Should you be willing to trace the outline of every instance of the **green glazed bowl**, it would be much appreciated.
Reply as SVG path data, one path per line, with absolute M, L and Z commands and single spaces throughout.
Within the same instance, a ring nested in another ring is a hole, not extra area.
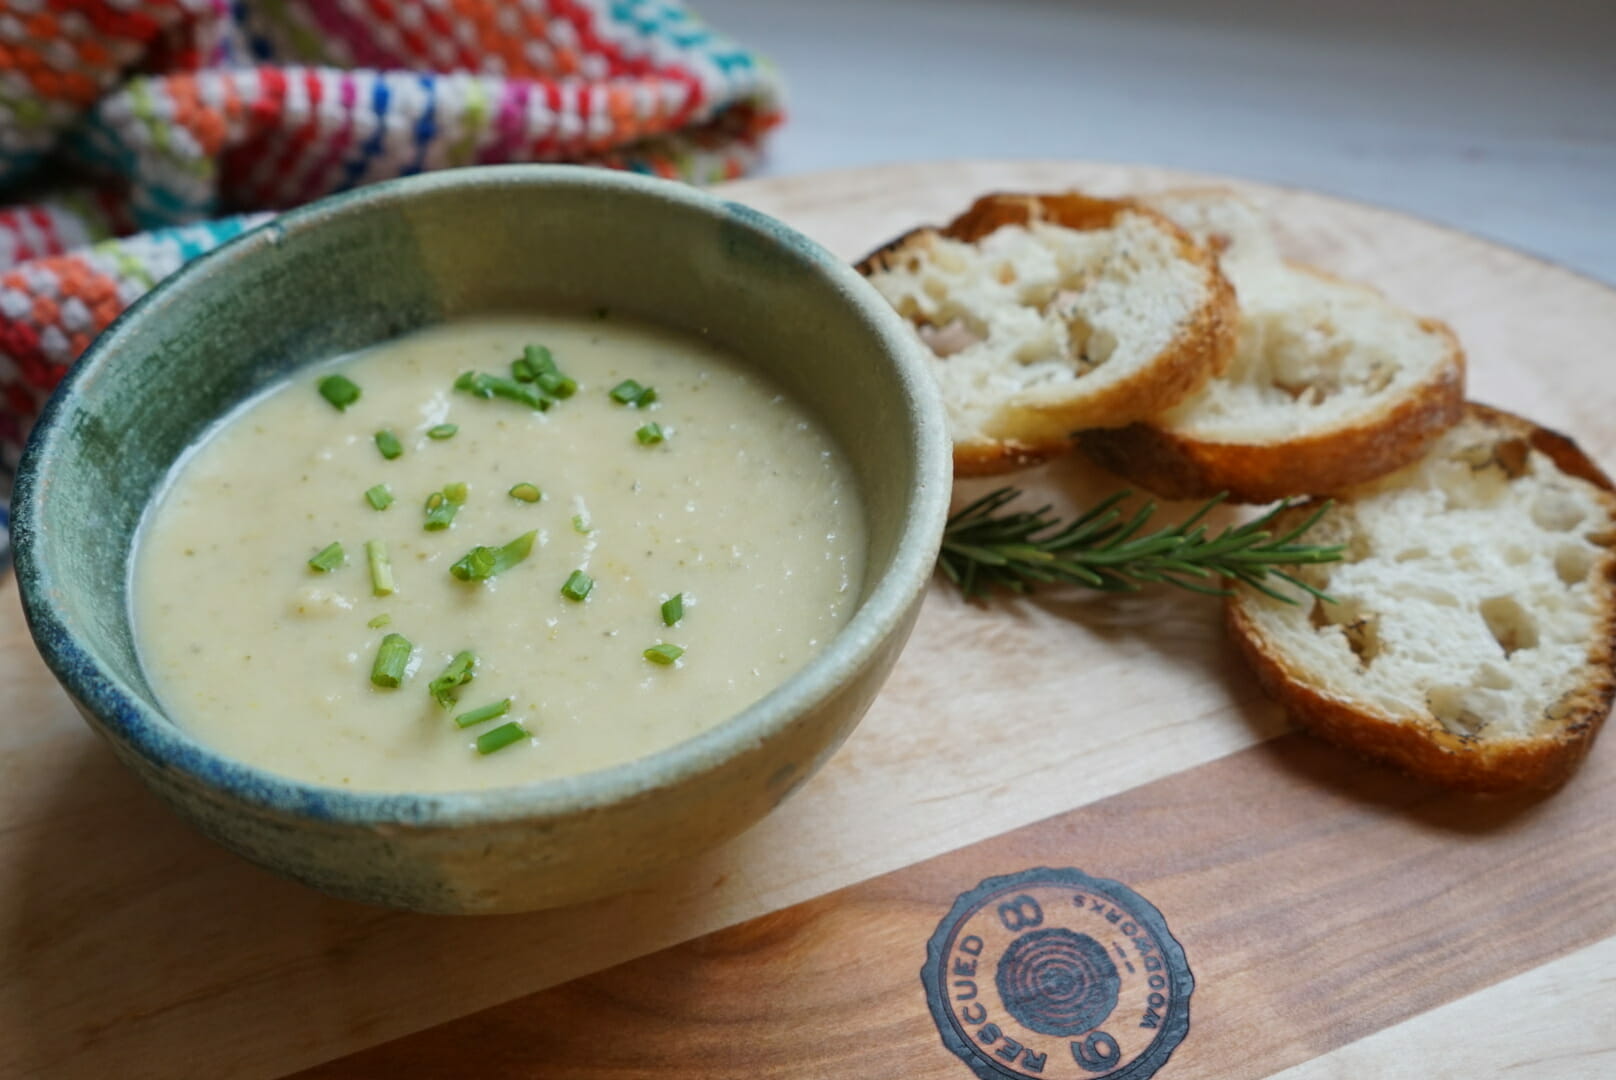
M 16 571 L 29 627 L 51 671 L 117 756 L 186 820 L 243 857 L 341 897 L 433 913 L 509 912 L 561 905 L 611 893 L 749 827 L 817 769 L 864 714 L 909 633 L 940 542 L 950 488 L 949 446 L 942 411 L 914 336 L 866 282 L 823 249 L 766 215 L 679 185 L 620 173 L 564 166 L 510 166 L 449 171 L 371 186 L 294 211 L 189 264 L 129 310 L 72 369 L 36 426 L 20 468 L 13 501 Z M 776 691 L 705 733 L 640 760 L 584 775 L 472 793 L 355 792 L 299 782 L 220 754 L 167 719 L 138 663 L 127 595 L 131 547 L 142 513 L 179 457 L 219 416 L 297 367 L 463 314 L 602 306 L 707 337 L 760 367 L 821 417 L 853 465 L 869 526 L 867 579 L 857 612 L 823 651 Z

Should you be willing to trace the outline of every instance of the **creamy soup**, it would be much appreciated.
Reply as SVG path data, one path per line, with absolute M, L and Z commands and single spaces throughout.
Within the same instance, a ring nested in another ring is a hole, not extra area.
M 180 464 L 146 519 L 132 564 L 132 599 L 142 664 L 174 722 L 227 754 L 286 776 L 357 789 L 446 790 L 488 787 L 595 770 L 645 755 L 695 735 L 757 700 L 800 668 L 852 614 L 863 577 L 864 522 L 849 468 L 818 422 L 763 377 L 699 341 L 611 318 L 517 317 L 450 322 L 295 375 L 230 415 Z

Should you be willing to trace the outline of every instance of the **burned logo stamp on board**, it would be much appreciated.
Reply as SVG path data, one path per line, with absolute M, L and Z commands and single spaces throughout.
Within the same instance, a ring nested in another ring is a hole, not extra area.
M 921 975 L 930 1009 L 945 1044 L 984 1080 L 1021 1077 L 1070 1077 L 1145 1080 L 1157 1072 L 1189 1031 L 1189 998 L 1195 984 L 1183 951 L 1158 910 L 1128 886 L 1071 869 L 1038 868 L 986 880 L 960 896 L 931 937 Z

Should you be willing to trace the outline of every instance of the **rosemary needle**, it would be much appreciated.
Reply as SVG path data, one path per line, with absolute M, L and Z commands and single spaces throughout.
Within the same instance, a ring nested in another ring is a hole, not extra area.
M 1107 591 L 1134 591 L 1148 583 L 1164 583 L 1205 594 L 1228 595 L 1216 580 L 1219 576 L 1239 580 L 1278 600 L 1296 602 L 1265 583 L 1270 576 L 1326 600 L 1330 598 L 1283 568 L 1339 561 L 1342 547 L 1297 543 L 1329 509 L 1329 502 L 1319 505 L 1301 524 L 1275 539 L 1269 530 L 1280 513 L 1294 504 L 1286 499 L 1258 518 L 1211 536 L 1202 521 L 1225 497 L 1214 497 L 1177 525 L 1143 533 L 1157 506 L 1149 500 L 1127 519 L 1118 507 L 1132 492 L 1118 492 L 1067 523 L 1052 516 L 1048 504 L 1032 511 L 1001 511 L 1022 494 L 1018 489 L 1001 487 L 960 510 L 947 523 L 938 563 L 944 574 L 968 597 L 984 597 L 997 587 L 1024 594 L 1039 584 L 1071 584 Z

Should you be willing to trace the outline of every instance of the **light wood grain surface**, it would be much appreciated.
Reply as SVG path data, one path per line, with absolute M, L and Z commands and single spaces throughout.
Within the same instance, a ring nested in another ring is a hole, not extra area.
M 1483 802 L 1430 790 L 1375 767 L 1345 760 L 1325 744 L 1293 734 L 824 897 L 314 1070 L 302 1080 L 380 1080 L 409 1072 L 449 1076 L 458 1063 L 476 1061 L 479 1076 L 496 1080 L 541 1077 L 617 1080 L 646 1076 L 694 1078 L 905 1076 L 925 1080 L 971 1076 L 938 1039 L 917 974 L 927 941 L 956 895 L 990 877 L 1041 866 L 1074 866 L 1131 884 L 1162 910 L 1194 973 L 1190 1033 L 1159 1075 L 1177 1080 L 1251 1080 L 1322 1055 L 1554 957 L 1616 936 L 1616 755 L 1599 755 L 1572 789 L 1550 799 Z M 1442 1055 L 1414 1050 L 1401 1076 L 1419 1076 Z M 1593 1045 L 1616 1051 L 1616 1030 L 1591 1035 Z
M 161 809 L 89 734 L 33 655 L 9 583 L 0 589 L 0 665 L 11 721 L 0 728 L 0 1076 L 173 1076 L 276 1077 L 465 1016 L 1063 814 L 1147 789 L 1165 801 L 1185 770 L 1274 760 L 1253 748 L 1284 729 L 1218 635 L 1216 604 L 1176 595 L 1043 599 L 976 609 L 934 589 L 910 647 L 870 716 L 826 769 L 763 825 L 662 880 L 590 908 L 469 922 L 401 915 L 331 901 L 244 864 L 201 840 Z M 1616 300 L 1608 289 L 1547 264 L 1402 216 L 1295 191 L 1249 189 L 1274 211 L 1292 254 L 1373 282 L 1404 303 L 1453 323 L 1471 353 L 1474 394 L 1570 431 L 1607 463 L 1616 458 L 1616 382 L 1608 373 L 1608 343 L 1616 340 Z M 1082 186 L 1116 192 L 1201 179 L 1163 171 L 1077 164 L 957 162 L 943 166 L 905 166 L 732 185 L 730 195 L 781 216 L 850 258 L 916 222 L 944 219 L 983 189 Z M 1404 803 L 1342 793 L 1332 764 L 1305 785 L 1409 843 L 1400 873 L 1441 870 L 1443 853 L 1482 864 L 1519 824 L 1473 830 L 1433 827 Z M 1415 979 L 1372 984 L 1415 1003 L 1296 1019 L 1261 1044 L 1278 1066 L 1338 1045 L 1487 985 L 1445 974 L 1426 992 Z M 1166 814 L 1150 844 L 1088 869 L 1123 877 L 1165 907 L 1195 908 L 1192 885 L 1240 869 L 1221 866 Z M 1492 983 L 1601 937 L 1596 915 L 1556 931 L 1548 911 L 1559 894 L 1545 888 L 1523 900 L 1533 912 L 1474 942 Z M 1108 483 L 1079 464 L 1064 464 L 1030 479 L 1057 499 L 1078 499 Z M 1585 776 L 1534 814 L 1573 815 L 1598 806 L 1599 788 Z M 1285 849 L 1317 871 L 1304 845 L 1277 835 L 1222 849 L 1232 861 Z M 1610 872 L 1609 834 L 1576 829 L 1569 835 L 1603 837 L 1581 854 L 1590 882 Z M 1194 962 L 1225 972 L 1236 941 L 1214 935 Z M 1198 1018 L 1185 1055 L 1222 1045 Z M 1411 916 L 1449 904 L 1435 892 L 1408 906 Z M 1255 1023 L 1232 996 L 1223 1024 Z M 928 895 L 954 894 L 975 883 L 949 878 Z M 1527 846 L 1518 856 L 1529 881 L 1540 869 Z M 1196 816 L 1216 816 L 1219 800 L 1207 793 Z M 1283 807 L 1252 828 L 1286 824 Z M 1355 881 L 1357 903 L 1374 882 Z M 1546 847 L 1574 862 L 1577 849 Z M 907 939 L 902 968 L 914 977 Z M 790 1006 L 785 986 L 770 1001 Z

